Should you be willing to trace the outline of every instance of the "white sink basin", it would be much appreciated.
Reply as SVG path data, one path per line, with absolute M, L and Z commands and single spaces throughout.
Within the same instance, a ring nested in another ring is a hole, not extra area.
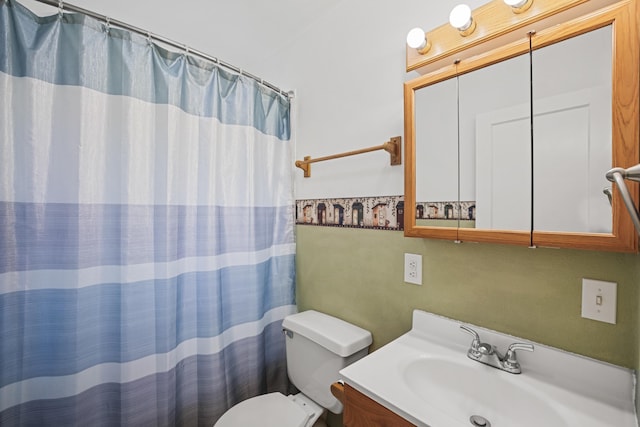
M 491 422 L 492 426 L 516 426 L 520 427 L 561 426 L 569 426 L 552 406 L 548 404 L 533 391 L 525 389 L 516 378 L 510 378 L 513 374 L 498 371 L 494 368 L 469 360 L 470 363 L 460 363 L 433 357 L 424 357 L 411 362 L 404 368 L 403 379 L 410 390 L 426 402 L 459 419 L 461 424 L 469 423 L 469 415 L 479 415 Z M 544 424 L 540 424 L 540 420 L 544 420 Z
M 459 331 L 460 322 L 416 310 L 411 331 L 341 371 L 345 382 L 418 426 L 443 427 L 472 426 L 470 417 L 479 416 L 489 421 L 492 427 L 604 427 L 637 427 L 633 398 L 634 376 L 630 370 L 537 344 L 533 353 L 518 352 L 518 358 L 522 367 L 522 374 L 511 374 L 469 359 L 466 355 L 471 339 Z M 503 352 L 510 343 L 527 341 L 471 325 L 480 335 L 482 341 L 495 345 Z

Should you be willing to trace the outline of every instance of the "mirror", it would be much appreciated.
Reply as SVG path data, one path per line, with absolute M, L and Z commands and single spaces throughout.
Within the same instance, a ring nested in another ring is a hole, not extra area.
M 475 204 L 476 229 L 515 230 L 529 232 L 531 228 L 531 148 L 530 89 L 530 61 L 527 53 L 460 76 L 459 128 L 461 145 L 460 156 L 461 199 Z
M 612 189 L 612 205 L 603 190 L 611 186 L 604 174 L 613 167 L 630 167 L 638 162 L 638 50 L 632 9 L 623 4 L 593 15 L 548 28 L 534 35 L 434 71 L 405 84 L 405 136 L 406 140 L 405 203 L 415 206 L 415 217 L 405 216 L 405 235 L 468 241 L 623 251 L 636 251 L 637 238 L 617 192 Z M 616 52 L 625 52 L 622 59 L 615 57 Z
M 450 227 L 457 228 L 459 224 L 458 155 L 457 106 L 457 78 L 452 78 L 423 88 L 416 93 L 415 104 L 416 130 L 416 163 L 420 165 L 416 170 L 416 206 L 415 210 L 416 222 L 423 226 Z M 435 157 L 432 153 L 439 153 Z
M 604 189 L 611 186 L 604 176 L 612 166 L 612 113 L 611 109 L 612 89 L 612 29 L 609 25 L 533 51 L 532 55 L 534 128 L 533 138 L 534 168 L 534 230 L 612 234 L 612 210 Z

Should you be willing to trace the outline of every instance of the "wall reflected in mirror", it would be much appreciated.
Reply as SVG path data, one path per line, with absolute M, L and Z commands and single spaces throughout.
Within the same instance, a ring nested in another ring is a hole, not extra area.
M 460 214 L 458 188 L 458 142 L 457 81 L 455 77 L 447 80 L 421 88 L 415 92 L 415 104 L 416 166 L 416 202 L 415 213 L 417 226 L 459 227 Z

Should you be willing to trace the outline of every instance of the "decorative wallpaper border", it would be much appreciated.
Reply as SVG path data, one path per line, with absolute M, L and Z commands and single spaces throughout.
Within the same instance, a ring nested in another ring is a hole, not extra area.
M 335 198 L 300 200 L 296 200 L 296 224 L 309 225 L 343 227 L 389 230 L 403 230 L 404 224 L 404 196 L 381 196 L 375 197 Z
M 444 202 L 420 202 L 416 203 L 416 219 L 434 219 L 449 220 L 459 218 L 465 220 L 476 220 L 476 201 L 463 201 L 459 202 L 455 201 L 446 201 Z
M 307 199 L 296 201 L 296 224 L 306 225 L 359 228 L 387 230 L 403 230 L 405 213 L 404 196 L 380 196 L 374 197 Z M 476 217 L 476 201 L 471 201 L 446 201 L 442 202 L 417 202 L 414 213 L 417 219 L 450 220 L 458 218 L 475 221 Z

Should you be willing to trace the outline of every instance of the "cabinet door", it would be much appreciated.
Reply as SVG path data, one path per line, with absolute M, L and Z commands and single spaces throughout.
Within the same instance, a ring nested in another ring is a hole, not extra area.
M 345 394 L 345 400 L 343 422 L 345 427 L 366 427 L 370 426 L 383 427 L 415 427 L 415 425 L 374 401 L 346 384 L 344 385 Z
M 533 138 L 534 160 L 534 229 L 541 231 L 595 233 L 612 233 L 612 208 L 602 189 L 611 185 L 605 178 L 606 172 L 612 168 L 612 29 L 609 25 L 536 50 L 532 53 L 533 71 L 533 86 L 534 131 Z
M 638 163 L 638 72 L 637 13 L 629 4 L 622 3 L 613 8 L 607 9 L 587 20 L 577 20 L 564 24 L 556 31 L 543 31 L 532 36 L 533 98 L 533 163 L 534 211 L 532 241 L 535 246 L 546 246 L 633 252 L 637 250 L 637 236 L 617 190 L 605 178 L 607 171 L 613 167 L 627 168 Z M 630 185 L 632 197 L 638 202 L 638 188 L 635 183 Z M 612 203 L 608 199 L 605 190 L 613 192 Z
M 460 76 L 460 110 L 459 119 L 461 154 L 461 200 L 471 200 L 476 202 L 475 228 L 487 230 L 518 230 L 526 233 L 531 231 L 531 139 L 529 57 L 528 53 L 480 69 L 470 73 Z

